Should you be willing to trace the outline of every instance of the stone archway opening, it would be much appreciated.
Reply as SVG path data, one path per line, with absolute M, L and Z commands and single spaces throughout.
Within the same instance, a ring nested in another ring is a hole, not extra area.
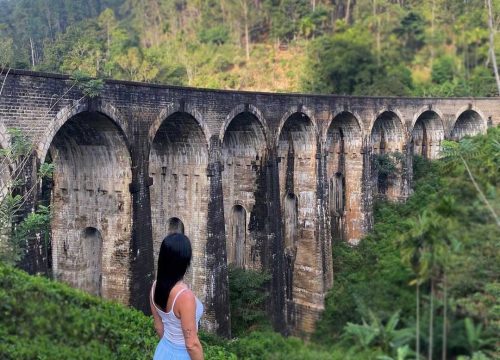
M 377 117 L 373 125 L 370 138 L 371 144 L 372 170 L 372 184 L 374 189 L 374 193 L 378 196 L 385 197 L 391 200 L 396 200 L 400 198 L 402 191 L 402 176 L 405 139 L 403 126 L 400 118 L 393 111 L 385 111 Z
M 293 113 L 285 122 L 279 135 L 277 151 L 278 152 L 279 166 L 280 197 L 282 201 L 283 217 L 283 225 L 285 233 L 285 248 L 297 247 L 297 243 L 307 243 L 311 246 L 315 241 L 314 226 L 315 222 L 316 170 L 316 137 L 313 124 L 309 117 L 302 113 Z M 297 237 L 299 224 L 307 224 L 306 233 L 310 236 L 299 240 Z M 293 232 L 287 234 L 290 224 L 295 224 Z M 299 207 L 296 193 L 300 195 L 301 202 Z
M 343 112 L 334 117 L 328 129 L 325 146 L 326 158 L 326 174 L 328 185 L 328 204 L 330 223 L 330 232 L 333 241 L 342 241 L 357 242 L 361 237 L 363 232 L 362 225 L 362 194 L 363 158 L 361 154 L 362 140 L 362 133 L 357 119 L 351 112 Z
M 172 217 L 167 221 L 168 227 L 168 234 L 184 234 L 184 225 L 182 221 L 178 218 L 176 217 Z
M 236 205 L 232 207 L 231 224 L 231 230 L 230 234 L 231 242 L 229 243 L 228 262 L 229 264 L 233 264 L 237 267 L 244 268 L 245 266 L 245 257 L 247 242 L 247 213 L 244 207 L 240 205 Z
M 285 256 L 285 274 L 286 296 L 288 312 L 288 318 L 292 326 L 296 320 L 294 311 L 295 307 L 293 302 L 294 298 L 294 291 L 299 284 L 295 281 L 295 265 L 299 243 L 298 234 L 299 236 L 298 211 L 298 200 L 295 194 L 289 193 L 285 195 L 283 202 L 283 240 L 285 248 L 284 252 Z
M 483 120 L 481 116 L 476 111 L 472 110 L 466 110 L 459 116 L 455 123 L 449 138 L 454 141 L 458 141 L 467 136 L 473 136 L 485 132 L 485 125 Z
M 428 159 L 435 159 L 439 156 L 441 143 L 444 138 L 444 130 L 442 120 L 436 112 L 430 110 L 422 113 L 418 118 L 412 130 L 412 138 L 413 154 L 421 156 Z
M 205 283 L 205 266 L 204 262 L 207 233 L 208 199 L 208 193 L 209 189 L 207 176 L 208 154 L 208 146 L 205 135 L 198 120 L 186 112 L 176 112 L 165 118 L 154 137 L 149 154 L 149 169 L 150 175 L 153 179 L 153 184 L 150 188 L 151 215 L 153 236 L 154 259 L 158 258 L 159 249 L 166 234 L 173 232 L 181 232 L 188 236 L 191 242 L 193 250 L 193 261 L 186 275 L 186 279 L 197 293 L 203 293 L 203 287 Z M 155 272 L 157 266 L 155 261 Z
M 344 174 L 340 172 L 336 172 L 334 177 L 330 181 L 330 199 L 329 203 L 330 213 L 335 217 L 340 217 L 344 216 L 346 199 L 346 193 L 345 191 L 346 183 Z
M 102 288 L 102 261 L 103 239 L 100 231 L 93 227 L 86 227 L 81 234 L 81 246 L 80 251 L 78 254 L 79 257 L 78 262 L 84 265 L 80 271 L 82 283 L 78 285 L 78 288 L 97 296 L 101 296 Z
M 124 134 L 112 120 L 103 114 L 94 112 L 82 112 L 69 119 L 57 132 L 50 145 L 48 157 L 54 165 L 53 179 L 45 181 L 47 190 L 42 183 L 42 200 L 50 201 L 52 208 L 51 234 L 52 246 L 52 265 L 54 277 L 76 287 L 80 287 L 88 292 L 128 304 L 129 296 L 128 280 L 129 276 L 131 229 L 131 195 L 128 188 L 132 180 L 131 167 L 131 159 Z
M 249 112 L 242 112 L 232 119 L 225 131 L 222 144 L 222 149 L 224 161 L 224 172 L 222 182 L 224 202 L 224 209 L 227 239 L 227 246 L 228 260 L 241 263 L 245 268 L 254 269 L 261 269 L 261 248 L 258 248 L 258 236 L 264 236 L 264 224 L 266 215 L 265 206 L 265 190 L 262 183 L 264 159 L 266 155 L 266 140 L 263 125 L 255 115 Z M 235 249 L 237 241 L 241 241 L 240 233 L 234 232 L 232 226 L 234 221 L 232 208 L 234 204 L 239 204 L 250 212 L 249 222 L 246 226 L 246 244 L 243 248 L 243 252 L 238 254 L 238 261 L 236 258 Z
M 277 151 L 279 160 L 280 190 L 282 195 L 289 193 L 300 193 L 306 191 L 315 191 L 315 175 L 316 163 L 315 159 L 316 149 L 316 137 L 313 123 L 308 116 L 302 113 L 293 113 L 285 122 L 279 135 Z
M 289 193 L 284 197 L 283 206 L 283 217 L 284 223 L 283 230 L 284 236 L 285 252 L 296 252 L 298 243 L 298 200 L 295 194 Z

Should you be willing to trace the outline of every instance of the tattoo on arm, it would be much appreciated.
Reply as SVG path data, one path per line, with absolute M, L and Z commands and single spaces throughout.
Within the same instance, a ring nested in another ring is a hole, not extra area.
M 188 339 L 192 336 L 193 332 L 194 331 L 190 328 L 186 328 L 188 329 L 183 329 L 184 338 L 187 339 Z

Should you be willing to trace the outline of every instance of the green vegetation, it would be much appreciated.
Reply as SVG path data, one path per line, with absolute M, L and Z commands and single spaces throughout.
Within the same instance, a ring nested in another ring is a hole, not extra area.
M 235 0 L 198 2 L 190 0 L 0 0 L 0 66 L 71 73 L 74 85 L 87 97 L 98 96 L 103 86 L 102 77 L 217 88 L 317 92 L 364 95 L 491 96 L 496 94 L 488 43 L 487 14 L 484 0 L 451 1 L 439 0 L 371 0 L 307 1 L 303 0 L 261 1 Z M 309 344 L 270 331 L 264 313 L 268 275 L 234 269 L 230 271 L 232 322 L 235 339 L 229 341 L 202 334 L 207 359 L 368 359 L 459 358 L 486 359 L 500 358 L 500 271 L 499 224 L 500 128 L 494 128 L 485 136 L 443 143 L 443 158 L 431 164 L 420 157 L 414 158 L 415 194 L 404 204 L 376 203 L 374 229 L 356 248 L 338 242 L 333 249 L 335 283 L 326 300 L 326 308 Z M 7 359 L 114 359 L 151 359 L 157 340 L 150 319 L 135 310 L 93 297 L 41 277 L 31 277 L 9 266 L 21 260 L 24 243 L 47 232 L 51 208 L 42 206 L 18 222 L 17 214 L 22 212 L 25 198 L 17 195 L 25 185 L 21 180 L 32 146 L 18 130 L 10 130 L 12 147 L 0 151 L 1 170 L 16 175 L 0 186 L 0 357 Z M 399 170 L 400 154 L 378 155 L 375 162 L 379 175 L 388 177 Z M 40 176 L 51 176 L 52 165 L 43 163 Z M 500 2 L 494 2 L 496 17 L 500 12 Z M 26 196 L 34 189 L 23 189 Z
M 0 330 L 3 341 L 0 345 L 1 358 L 12 359 L 45 358 L 49 359 L 80 358 L 84 359 L 101 358 L 112 358 L 114 353 L 118 358 L 133 359 L 146 358 L 151 355 L 155 345 L 154 333 L 151 321 L 139 312 L 107 302 L 41 277 L 31 277 L 20 271 L 1 265 L 0 270 L 0 301 L 1 323 Z
M 0 358 L 7 359 L 151 359 L 157 342 L 151 318 L 145 316 L 139 311 L 91 296 L 62 284 L 40 277 L 30 276 L 19 270 L 0 264 L 0 339 Z M 231 359 L 235 357 L 220 346 L 204 343 L 207 359 Z
M 50 208 L 39 204 L 35 211 L 31 211 L 23 217 L 28 200 L 35 190 L 36 184 L 30 188 L 27 188 L 24 174 L 32 165 L 29 161 L 29 157 L 33 150 L 32 144 L 26 135 L 19 129 L 11 128 L 7 130 L 10 138 L 10 146 L 5 149 L 0 149 L 0 171 L 2 175 L 0 179 L 0 261 L 13 265 L 19 263 L 23 256 L 26 245 L 27 239 L 32 239 L 38 236 L 48 242 L 50 218 Z M 51 176 L 54 169 L 52 164 L 43 163 L 37 174 L 41 180 Z
M 108 301 L 97 298 L 59 283 L 37 276 L 30 276 L 23 272 L 0 263 L 0 352 L 0 359 L 28 359 L 151 359 L 158 340 L 153 327 L 152 318 L 145 316 L 139 311 Z M 232 360 L 237 358 L 260 359 L 270 358 L 277 359 L 331 359 L 328 352 L 310 349 L 298 339 L 288 339 L 269 331 L 252 333 L 247 337 L 230 341 L 223 340 L 207 334 L 201 333 L 206 360 Z
M 497 93 L 488 50 L 488 11 L 484 0 L 451 1 L 447 0 L 339 0 L 331 1 L 283 0 L 279 1 L 219 0 L 200 2 L 188 0 L 0 0 L 0 66 L 69 73 L 79 70 L 91 76 L 217 88 L 287 91 L 306 91 L 347 94 L 380 95 L 463 96 L 491 96 Z M 494 18 L 500 15 L 500 3 L 495 1 L 493 11 Z M 500 38 L 496 36 L 496 50 L 500 49 Z M 500 26 L 496 19 L 492 26 Z
M 266 323 L 261 311 L 266 295 L 262 292 L 268 277 L 264 274 L 231 269 L 231 285 L 234 328 L 239 337 L 229 341 L 202 334 L 207 359 L 415 359 L 417 351 L 422 358 L 492 359 L 500 357 L 498 338 L 500 331 L 500 249 L 498 245 L 500 230 L 495 218 L 500 211 L 499 193 L 500 167 L 500 128 L 491 128 L 487 134 L 457 143 L 444 143 L 444 159 L 431 163 L 419 157 L 414 160 L 415 190 L 411 198 L 404 204 L 376 203 L 374 230 L 355 248 L 339 242 L 334 249 L 335 283 L 327 298 L 325 311 L 309 344 L 295 338 L 287 338 L 265 329 Z M 151 358 L 156 342 L 151 319 L 135 310 L 93 297 L 58 283 L 39 277 L 32 277 L 5 265 L 0 266 L 0 357 L 10 359 L 50 358 L 55 359 L 80 358 L 106 359 L 110 358 L 131 359 Z
M 415 158 L 415 192 L 405 204 L 392 204 L 383 202 L 376 204 L 374 229 L 355 249 L 340 243 L 334 249 L 335 284 L 327 299 L 325 311 L 313 339 L 322 344 L 332 344 L 344 341 L 362 348 L 367 348 L 395 357 L 403 348 L 388 349 L 384 342 L 388 341 L 388 326 L 391 332 L 410 329 L 414 335 L 399 345 L 408 345 L 414 352 L 418 346 L 423 357 L 431 353 L 437 359 L 445 348 L 447 356 L 471 355 L 479 350 L 495 359 L 499 354 L 496 334 L 500 332 L 499 294 L 500 254 L 498 243 L 500 231 L 494 215 L 500 213 L 499 189 L 500 171 L 500 128 L 490 129 L 487 136 L 480 136 L 457 143 L 444 143 L 444 159 L 430 163 L 421 158 Z M 479 331 L 482 341 L 474 340 Z
M 266 290 L 268 283 L 271 278 L 269 274 L 251 270 L 245 270 L 241 268 L 229 266 L 229 281 L 231 316 L 231 327 L 232 335 L 237 337 L 251 331 L 266 329 L 270 330 L 271 326 L 265 311 L 265 303 L 269 296 Z

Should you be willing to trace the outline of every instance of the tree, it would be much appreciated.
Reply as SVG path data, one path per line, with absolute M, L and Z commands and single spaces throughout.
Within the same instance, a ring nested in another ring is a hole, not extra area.
M 244 269 L 230 266 L 229 271 L 230 301 L 231 307 L 231 328 L 234 335 L 238 336 L 243 334 L 256 328 L 270 326 L 265 314 L 264 305 L 269 295 L 266 291 L 270 278 L 269 274 L 261 272 Z
M 414 12 L 409 12 L 402 20 L 399 26 L 395 30 L 394 28 L 394 33 L 398 36 L 402 44 L 402 54 L 406 60 L 411 60 L 416 52 L 422 48 L 425 44 L 425 23 L 421 16 Z
M 369 322 L 365 321 L 361 324 L 348 323 L 343 334 L 344 339 L 350 339 L 358 346 L 367 350 L 375 348 L 380 349 L 384 354 L 389 355 L 400 352 L 400 349 L 408 345 L 413 336 L 412 334 L 413 330 L 409 328 L 401 328 L 398 326 L 400 321 L 400 316 L 399 312 L 393 313 L 386 321 L 382 321 L 371 311 L 369 311 Z
M 493 15 L 492 4 L 491 0 L 487 0 L 488 10 L 488 14 L 489 36 L 489 47 L 490 47 L 489 51 L 494 72 L 498 90 L 498 95 L 500 95 L 500 78 L 496 59 L 495 48 L 494 36 L 495 30 L 493 26 Z
M 8 66 L 13 64 L 14 57 L 13 46 L 13 39 L 8 37 L 3 39 L 0 43 L 0 68 L 4 68 Z
M 121 69 L 128 74 L 128 78 L 132 80 L 139 81 L 149 81 L 155 78 L 158 73 L 158 69 L 151 64 L 143 55 L 139 49 L 134 47 L 128 49 L 127 53 L 118 57 L 117 62 Z
M 454 59 L 450 56 L 444 56 L 434 61 L 432 68 L 432 80 L 434 83 L 442 85 L 448 82 L 452 82 L 454 78 L 455 69 Z
M 447 321 L 447 280 L 447 260 L 450 252 L 457 249 L 459 245 L 454 236 L 457 226 L 453 216 L 455 201 L 453 197 L 445 196 L 432 207 L 423 211 L 415 218 L 410 218 L 407 222 L 408 230 L 400 236 L 400 245 L 403 262 L 412 269 L 415 278 L 409 283 L 416 286 L 416 312 L 417 316 L 416 335 L 416 353 L 420 355 L 420 285 L 425 282 L 430 281 L 428 348 L 428 359 L 433 360 L 434 334 L 435 294 L 437 284 L 441 283 L 443 290 L 443 304 L 444 308 L 443 323 L 443 346 L 446 347 Z
M 2 170 L 2 178 L 0 182 L 0 261 L 9 264 L 18 264 L 23 258 L 25 247 L 29 237 L 39 236 L 48 232 L 48 227 L 50 216 L 49 208 L 42 206 L 31 212 L 24 219 L 21 216 L 25 206 L 38 184 L 33 184 L 28 188 L 24 182 L 24 168 L 30 166 L 29 159 L 33 150 L 32 144 L 26 135 L 17 129 L 8 129 L 10 145 L 7 149 L 0 149 L 0 170 Z M 42 178 L 52 175 L 53 167 L 48 164 L 42 164 L 37 175 Z
M 328 93 L 347 94 L 361 94 L 365 93 L 365 88 L 373 84 L 375 74 L 378 70 L 375 57 L 372 53 L 368 43 L 363 40 L 367 37 L 357 31 L 346 30 L 348 31 L 331 36 L 323 36 L 315 40 L 312 44 L 310 50 L 310 60 L 309 67 L 310 71 L 304 78 L 304 89 L 308 91 Z
M 445 141 L 442 145 L 442 151 L 444 159 L 447 163 L 447 166 L 457 166 L 456 163 L 458 162 L 462 163 L 466 171 L 468 177 L 476 190 L 481 200 L 489 211 L 493 220 L 500 229 L 500 218 L 484 192 L 479 185 L 475 177 L 470 168 L 468 161 L 472 158 L 477 157 L 478 150 L 478 144 L 469 139 L 465 138 L 459 142 Z M 497 146 L 500 152 L 500 142 Z

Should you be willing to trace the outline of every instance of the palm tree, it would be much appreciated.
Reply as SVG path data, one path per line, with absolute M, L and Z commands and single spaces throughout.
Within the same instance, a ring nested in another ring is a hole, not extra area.
M 420 285 L 426 281 L 430 281 L 429 314 L 429 334 L 428 359 L 432 360 L 434 341 L 434 305 L 436 284 L 441 281 L 443 285 L 444 294 L 446 294 L 446 264 L 450 249 L 450 245 L 456 243 L 452 235 L 455 226 L 453 218 L 450 216 L 454 206 L 454 199 L 450 197 L 443 197 L 439 203 L 433 208 L 425 210 L 414 219 L 410 219 L 407 223 L 409 230 L 400 237 L 400 247 L 403 262 L 410 266 L 414 274 L 414 279 L 409 283 L 416 286 L 416 349 L 417 357 L 420 357 Z M 443 300 L 444 311 L 443 332 L 443 346 L 446 347 L 446 331 L 447 301 L 446 296 Z M 442 353 L 446 356 L 445 348 Z
M 422 272 L 421 269 L 422 265 L 421 261 L 424 241 L 423 235 L 425 232 L 425 227 L 420 218 L 415 219 L 410 219 L 407 223 L 410 229 L 408 232 L 404 233 L 400 240 L 400 248 L 403 262 L 407 264 L 412 270 L 415 278 L 410 283 L 410 285 L 415 285 L 416 289 L 416 305 L 415 350 L 418 359 L 420 356 L 420 287 L 425 279 L 421 276 Z
M 380 349 L 385 354 L 398 353 L 411 341 L 413 329 L 409 328 L 398 328 L 400 318 L 399 311 L 393 313 L 387 321 L 383 321 L 369 309 L 368 314 L 368 322 L 364 318 L 362 324 L 347 323 L 344 329 L 343 339 L 354 341 L 354 343 L 364 349 L 369 349 L 375 347 Z

